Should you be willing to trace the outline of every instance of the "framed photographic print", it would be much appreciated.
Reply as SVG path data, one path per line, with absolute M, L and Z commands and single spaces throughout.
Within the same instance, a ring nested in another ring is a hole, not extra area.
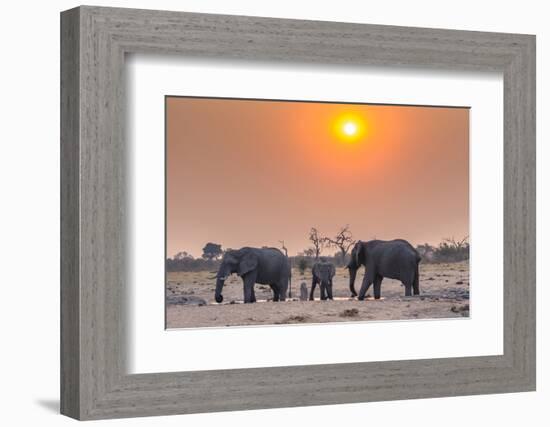
M 469 108 L 449 107 L 360 104 L 272 100 L 182 97 L 166 97 L 166 240 L 167 260 L 166 304 L 168 328 L 335 322 L 339 321 L 435 318 L 469 316 L 469 166 Z M 369 236 L 369 230 L 376 230 L 380 238 L 406 237 L 411 241 L 432 242 L 414 246 L 406 239 L 355 239 L 354 235 Z M 368 274 L 359 289 L 355 288 L 356 275 L 362 266 Z M 372 297 L 384 304 L 357 304 L 356 300 Z M 461 237 L 434 244 L 440 234 Z M 423 283 L 422 297 L 402 302 L 404 297 L 420 294 L 419 282 Z M 380 289 L 384 278 L 398 281 L 385 286 L 383 298 Z M 261 304 L 288 300 L 297 304 Z M 243 307 L 240 303 L 259 302 L 253 307 Z M 310 303 L 316 300 L 334 302 L 330 304 Z M 420 268 L 422 258 L 428 266 Z
M 84 6 L 61 13 L 61 123 L 62 189 L 61 412 L 78 420 L 236 410 L 535 390 L 535 36 L 477 32 L 94 7 Z

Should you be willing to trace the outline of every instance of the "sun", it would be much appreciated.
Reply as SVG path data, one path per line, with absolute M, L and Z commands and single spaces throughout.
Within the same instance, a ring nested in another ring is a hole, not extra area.
M 357 128 L 357 124 L 353 122 L 349 121 L 345 123 L 344 124 L 342 128 L 342 129 L 345 135 L 352 136 L 356 134 L 358 129 Z
M 338 140 L 346 142 L 358 142 L 366 135 L 366 121 L 361 115 L 349 113 L 345 114 L 342 114 L 335 118 L 333 125 L 333 133 Z

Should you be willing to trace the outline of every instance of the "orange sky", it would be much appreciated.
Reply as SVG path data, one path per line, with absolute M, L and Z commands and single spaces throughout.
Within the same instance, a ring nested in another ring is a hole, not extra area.
M 205 242 L 221 243 L 223 248 L 247 246 L 280 246 L 278 241 L 283 239 L 292 255 L 309 246 L 307 237 L 310 227 L 317 227 L 322 234 L 332 235 L 343 225 L 349 224 L 355 238 L 365 240 L 376 237 L 381 239 L 404 238 L 415 244 L 426 242 L 436 244 L 446 237 L 464 238 L 469 232 L 469 108 L 453 108 L 266 101 L 168 97 L 166 101 L 167 139 L 167 256 L 184 250 L 198 257 Z M 357 141 L 347 141 L 333 129 L 339 118 L 352 115 L 364 131 Z M 332 254 L 337 249 L 328 249 L 325 254 Z

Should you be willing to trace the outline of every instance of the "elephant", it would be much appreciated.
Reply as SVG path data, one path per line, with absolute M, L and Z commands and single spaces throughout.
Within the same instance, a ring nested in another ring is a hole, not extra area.
M 357 272 L 361 265 L 365 266 L 365 273 L 359 294 L 358 299 L 363 300 L 370 285 L 374 283 L 374 298 L 378 300 L 381 296 L 381 283 L 384 277 L 400 280 L 405 288 L 405 296 L 411 296 L 411 289 L 417 296 L 419 292 L 419 264 L 421 257 L 414 247 L 408 241 L 401 239 L 389 240 L 391 241 L 376 240 L 356 242 L 351 252 L 351 259 L 347 266 L 350 273 L 349 286 L 352 298 L 357 296 L 354 285 Z
M 331 300 L 333 299 L 332 290 L 332 280 L 335 274 L 335 268 L 333 264 L 329 262 L 323 261 L 319 261 L 314 264 L 312 268 L 312 285 L 309 298 L 310 301 L 314 300 L 314 293 L 316 285 L 319 284 L 320 288 L 321 300 L 326 300 L 327 298 Z
M 300 301 L 307 301 L 308 299 L 308 293 L 307 286 L 306 282 L 301 282 L 300 289 Z
M 256 283 L 269 285 L 273 292 L 273 301 L 285 301 L 289 284 L 291 277 L 291 272 L 289 260 L 279 249 L 266 247 L 262 248 L 244 247 L 237 250 L 228 250 L 224 255 L 217 273 L 216 278 L 215 301 L 220 304 L 223 300 L 222 291 L 225 281 L 231 274 L 236 273 L 242 278 L 244 291 L 244 303 L 250 303 L 256 302 L 254 290 L 254 284 Z

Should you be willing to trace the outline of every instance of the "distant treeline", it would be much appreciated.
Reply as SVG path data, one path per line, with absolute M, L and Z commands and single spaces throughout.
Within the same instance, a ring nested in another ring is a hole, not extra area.
M 467 237 L 458 241 L 451 238 L 449 239 L 444 239 L 439 245 L 435 247 L 428 244 L 418 245 L 416 249 L 422 257 L 422 262 L 429 263 L 459 262 L 469 259 L 470 247 Z
M 182 271 L 188 271 L 192 272 L 201 271 L 208 271 L 215 272 L 219 267 L 222 258 L 225 251 L 230 249 L 223 250 L 221 244 L 208 242 L 203 249 L 203 253 L 201 258 L 195 258 L 190 254 L 184 251 L 178 253 L 171 258 L 166 259 L 166 269 L 169 272 Z M 439 263 L 464 261 L 469 259 L 469 243 L 467 237 L 459 241 L 452 239 L 445 239 L 437 246 L 433 246 L 426 243 L 421 245 L 415 246 L 422 258 L 422 263 Z M 349 261 L 349 256 L 348 250 L 352 245 L 348 245 L 345 251 L 340 247 L 338 252 L 331 255 L 322 255 L 319 247 L 308 248 L 297 255 L 289 257 L 292 266 L 303 272 L 311 268 L 316 259 L 321 258 L 334 264 L 338 267 L 344 267 Z M 286 253 L 286 249 L 281 241 L 283 252 Z M 351 236 L 347 226 L 344 230 Z
M 186 258 L 182 259 L 168 258 L 166 261 L 166 272 L 189 271 L 193 272 L 198 271 L 210 271 L 215 272 L 219 267 L 221 260 L 207 260 L 199 258 Z

